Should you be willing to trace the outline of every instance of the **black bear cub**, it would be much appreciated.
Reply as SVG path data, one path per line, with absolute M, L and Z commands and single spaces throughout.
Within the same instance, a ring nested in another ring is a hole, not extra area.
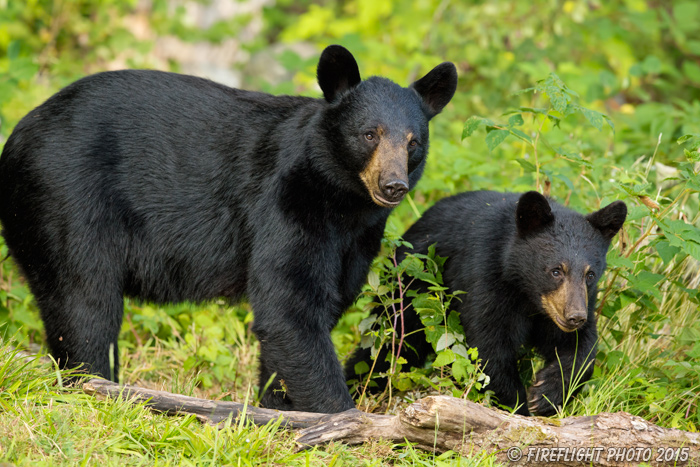
M 437 256 L 447 257 L 443 273 L 444 284 L 452 291 L 466 291 L 455 300 L 469 346 L 477 347 L 490 382 L 486 389 L 493 390 L 500 403 L 517 409 L 518 414 L 552 415 L 564 402 L 573 379 L 580 384 L 590 378 L 596 354 L 597 333 L 595 316 L 597 284 L 606 267 L 606 256 L 611 240 L 622 226 L 627 214 L 626 204 L 618 200 L 602 209 L 584 216 L 533 191 L 522 194 L 481 191 L 464 193 L 441 200 L 426 212 L 404 235 L 404 239 L 412 244 L 414 252 L 426 254 L 429 246 L 435 244 Z M 528 398 L 518 372 L 518 356 L 522 345 L 536 350 L 545 359 L 545 367 L 538 372 Z M 432 349 L 420 333 L 413 333 L 405 338 L 411 349 L 401 353 L 410 366 L 421 366 Z M 369 360 L 369 349 L 359 349 L 346 365 L 348 377 L 354 377 L 354 363 Z M 405 316 L 405 334 L 421 328 L 420 319 L 410 307 Z M 386 372 L 385 354 L 379 353 L 376 367 Z M 398 252 L 401 258 L 408 250 L 404 248 Z
M 428 122 L 451 100 L 457 85 L 456 67 L 445 61 L 406 89 L 380 76 L 362 81 L 355 58 L 341 46 L 330 46 L 323 51 L 316 72 L 324 98 L 270 95 L 233 89 L 196 77 L 153 71 L 136 70 L 100 73 L 74 82 L 28 114 L 16 127 L 0 156 L 0 219 L 8 248 L 26 277 L 40 309 L 51 354 L 64 366 L 82 365 L 87 371 L 117 380 L 117 342 L 122 320 L 124 295 L 162 303 L 225 297 L 235 300 L 246 294 L 254 310 L 253 330 L 261 343 L 260 389 L 275 378 L 260 402 L 270 408 L 334 413 L 354 407 L 329 333 L 360 290 L 373 257 L 378 254 L 387 216 L 421 177 L 428 148 Z

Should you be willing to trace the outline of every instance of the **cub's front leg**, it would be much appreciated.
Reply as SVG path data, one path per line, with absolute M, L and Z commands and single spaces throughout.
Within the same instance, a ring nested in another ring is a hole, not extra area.
M 484 373 L 489 376 L 490 382 L 484 389 L 493 391 L 500 404 L 516 409 L 516 413 L 522 415 L 529 415 L 526 390 L 520 379 L 518 367 L 518 351 L 523 343 L 526 328 L 522 319 L 509 313 L 507 307 L 494 307 L 477 310 L 471 306 L 468 297 L 460 307 L 460 312 L 468 346 L 478 348 L 479 357 L 482 362 Z M 494 299 L 491 303 L 497 303 Z
M 529 391 L 528 400 L 529 410 L 541 416 L 552 416 L 564 405 L 567 398 L 578 392 L 584 383 L 589 380 L 592 374 L 597 350 L 596 345 L 597 335 L 594 321 L 575 332 L 565 334 L 556 342 L 538 347 L 546 362 L 545 367 L 537 373 L 535 382 Z

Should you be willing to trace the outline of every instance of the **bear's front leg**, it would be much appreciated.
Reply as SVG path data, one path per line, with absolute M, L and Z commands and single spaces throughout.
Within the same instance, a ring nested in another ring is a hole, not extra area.
M 262 326 L 254 325 L 254 330 L 261 343 L 260 372 L 259 386 L 262 393 L 261 406 L 274 409 L 324 413 L 341 412 L 355 407 L 345 383 L 345 379 L 328 332 L 310 328 L 281 330 L 283 329 L 261 329 Z
M 476 347 L 483 366 L 484 373 L 489 376 L 489 384 L 483 389 L 493 391 L 500 404 L 515 409 L 515 413 L 529 417 L 526 389 L 520 378 L 518 367 L 518 352 L 524 341 L 527 334 L 527 322 L 523 315 L 511 312 L 517 307 L 488 293 L 480 297 L 477 293 L 472 293 L 470 297 L 468 294 L 459 306 L 459 310 L 467 342 L 470 347 Z M 487 303 L 491 305 L 480 309 L 475 305 L 479 303 Z
M 524 386 L 520 380 L 516 355 L 508 355 L 495 353 L 488 350 L 484 346 L 480 347 L 476 345 L 479 351 L 479 355 L 486 364 L 484 371 L 489 377 L 489 383 L 484 389 L 493 391 L 500 404 L 509 407 L 516 409 L 514 412 L 520 415 L 529 416 L 527 400 L 527 394 Z
M 546 362 L 545 367 L 537 373 L 535 382 L 529 391 L 528 403 L 530 411 L 542 416 L 552 416 L 566 404 L 568 398 L 577 392 L 592 375 L 596 353 L 596 343 L 597 335 L 594 322 L 577 331 L 563 335 L 554 344 L 538 346 L 538 350 L 543 356 Z
M 346 384 L 343 372 L 330 337 L 330 332 L 343 312 L 338 286 L 341 271 L 338 262 L 332 261 L 332 255 L 320 248 L 295 248 L 279 242 L 277 251 L 264 251 L 256 257 L 249 279 L 248 292 L 254 315 L 253 330 L 261 344 L 259 389 L 262 395 L 261 402 L 263 406 L 276 409 L 326 413 L 336 413 L 355 407 Z

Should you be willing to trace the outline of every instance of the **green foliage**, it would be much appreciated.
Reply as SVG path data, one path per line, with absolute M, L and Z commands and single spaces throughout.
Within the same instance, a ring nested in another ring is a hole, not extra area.
M 599 309 L 600 342 L 594 377 L 561 415 L 627 410 L 666 426 L 698 431 L 697 395 L 700 391 L 699 203 L 700 179 L 700 29 L 696 25 L 699 7 L 694 0 L 670 0 L 660 5 L 636 0 L 603 2 L 494 0 L 489 2 L 328 0 L 321 2 L 283 0 L 264 9 L 265 32 L 244 47 L 252 54 L 277 50 L 277 60 L 294 78 L 274 86 L 246 77 L 266 90 L 319 96 L 315 83 L 316 56 L 302 57 L 286 45 L 306 42 L 320 49 L 331 43 L 342 43 L 356 55 L 363 77 L 382 74 L 405 86 L 444 60 L 455 61 L 460 75 L 456 97 L 431 124 L 431 151 L 421 183 L 390 218 L 384 255 L 375 261 L 364 296 L 342 319 L 332 336 L 342 358 L 350 354 L 362 332 L 375 325 L 364 345 L 399 344 L 392 313 L 412 300 L 420 310 L 426 335 L 437 352 L 436 366 L 411 371 L 396 360 L 390 379 L 394 402 L 429 391 L 473 397 L 480 380 L 478 355 L 463 342 L 450 297 L 440 286 L 440 257 L 414 257 L 395 265 L 393 253 L 399 235 L 437 199 L 465 190 L 542 191 L 581 212 L 589 212 L 620 198 L 629 205 L 629 218 L 608 256 L 609 271 L 600 284 Z M 463 461 L 456 455 L 423 455 L 408 445 L 395 452 L 386 444 L 358 450 L 333 446 L 306 454 L 292 454 L 293 444 L 282 432 L 235 426 L 223 433 L 196 425 L 192 419 L 167 419 L 120 402 L 102 403 L 56 387 L 53 368 L 30 369 L 3 348 L 0 359 L 1 432 L 12 442 L 0 450 L 1 462 L 72 464 L 88 461 L 121 464 L 265 463 L 375 465 L 379 457 L 400 465 L 427 465 Z M 187 41 L 217 42 L 234 35 L 244 18 L 220 21 L 204 32 L 187 23 L 187 10 L 166 0 L 141 3 L 134 0 L 0 0 L 0 143 L 22 116 L 63 86 L 89 73 L 115 67 L 154 67 L 152 52 L 155 37 L 169 34 Z M 258 346 L 250 331 L 251 309 L 245 304 L 234 307 L 218 303 L 156 307 L 127 301 L 121 342 L 122 381 L 143 383 L 204 397 L 254 400 Z M 0 264 L 0 331 L 24 346 L 44 342 L 35 302 L 10 258 Z M 429 293 L 400 297 L 398 277 L 412 278 L 411 272 L 433 283 Z M 393 318 L 364 323 L 370 305 L 389 310 Z M 126 25 L 145 20 L 153 35 L 136 37 Z M 535 358 L 523 374 L 528 379 L 541 363 Z M 0 238 L 0 260 L 9 253 Z M 383 407 L 395 408 L 384 399 L 375 401 Z
M 151 54 L 156 36 L 170 35 L 188 42 L 204 41 L 216 44 L 235 35 L 251 18 L 241 15 L 217 21 L 205 29 L 190 25 L 184 5 L 176 7 L 167 0 L 153 0 L 146 11 L 137 0 L 54 0 L 8 1 L 0 2 L 0 123 L 0 136 L 7 137 L 19 119 L 62 87 L 85 75 L 108 69 L 123 68 L 152 68 L 157 63 Z
M 125 22 L 133 12 L 137 2 L 133 0 L 112 0 L 97 2 L 88 0 L 68 1 L 36 0 L 27 2 L 5 1 L 0 8 L 0 117 L 3 122 L 1 135 L 6 137 L 19 119 L 61 87 L 85 74 L 101 70 L 118 55 L 124 57 L 128 66 L 143 66 L 148 62 L 149 42 L 137 40 L 125 26 Z
M 480 370 L 477 348 L 466 348 L 464 335 L 459 316 L 455 311 L 450 311 L 450 305 L 460 292 L 449 294 L 442 284 L 442 267 L 446 258 L 436 257 L 434 245 L 430 247 L 428 255 L 416 254 L 407 255 L 399 263 L 396 249 L 408 243 L 389 234 L 385 238 L 384 243 L 390 254 L 376 258 L 369 274 L 368 284 L 359 300 L 368 311 L 378 308 L 379 312 L 375 311 L 359 323 L 359 330 L 363 334 L 361 347 L 370 348 L 373 360 L 370 366 L 363 362 L 358 363 L 356 371 L 363 376 L 356 389 L 360 396 L 360 407 L 368 386 L 373 384 L 373 378 L 387 378 L 387 389 L 373 403 L 382 404 L 388 395 L 387 405 L 391 405 L 393 389 L 404 392 L 413 389 L 426 387 L 458 397 L 467 396 L 478 398 L 478 391 L 488 383 L 488 378 Z M 410 305 L 417 312 L 424 327 L 417 331 L 432 347 L 436 355 L 430 368 L 409 369 L 404 366 L 408 361 L 399 354 L 414 351 L 405 340 L 409 333 L 404 330 L 404 313 Z M 383 348 L 388 351 L 385 358 L 391 364 L 387 372 L 373 371 L 378 358 L 383 358 L 379 352 Z M 428 289 L 423 292 L 417 290 L 415 281 L 420 281 Z

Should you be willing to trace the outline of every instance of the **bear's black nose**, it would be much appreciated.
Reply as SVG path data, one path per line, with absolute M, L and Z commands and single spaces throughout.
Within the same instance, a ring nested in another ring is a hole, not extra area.
M 569 318 L 568 320 L 568 324 L 573 328 L 577 328 L 581 326 L 587 321 L 587 317 L 584 313 L 580 315 L 575 315 Z
M 389 201 L 397 201 L 403 198 L 403 197 L 408 191 L 408 187 L 405 181 L 399 179 L 395 179 L 387 182 L 381 187 L 383 193 Z

